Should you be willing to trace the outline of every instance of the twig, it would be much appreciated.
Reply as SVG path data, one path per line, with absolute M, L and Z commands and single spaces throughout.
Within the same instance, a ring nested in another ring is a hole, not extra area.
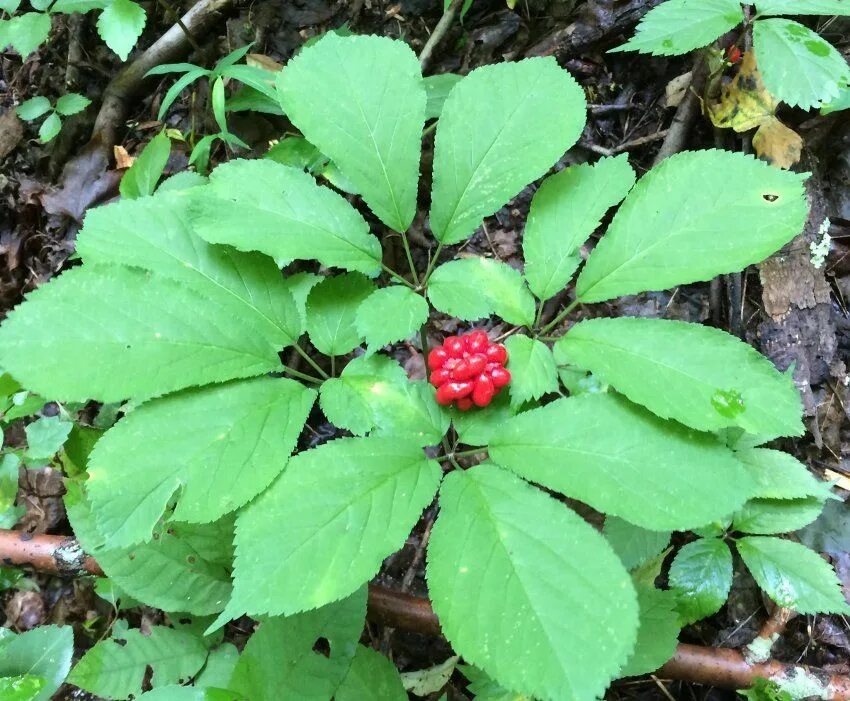
M 785 629 L 788 623 L 799 614 L 791 609 L 776 606 L 757 635 L 743 650 L 743 654 L 748 663 L 754 664 L 767 661 L 770 657 L 773 646 Z
M 682 150 L 693 125 L 700 110 L 700 94 L 706 81 L 708 69 L 707 62 L 703 53 L 700 53 L 693 66 L 691 83 L 684 97 L 678 107 L 662 144 L 653 162 L 654 167 L 670 156 Z
M 105 90 L 102 104 L 93 129 L 93 137 L 99 134 L 106 147 L 110 150 L 116 139 L 116 128 L 125 121 L 130 102 L 142 89 L 145 74 L 155 66 L 173 61 L 189 51 L 188 34 L 199 36 L 209 29 L 238 0 L 199 0 L 181 19 L 181 24 L 175 24 L 152 45 L 133 61 L 116 74 Z
M 451 0 L 450 4 L 445 10 L 441 18 L 426 42 L 419 56 L 420 65 L 424 73 L 429 64 L 434 50 L 443 39 L 453 23 L 458 10 L 464 0 Z
M 661 130 L 651 134 L 636 138 L 622 143 L 610 149 L 588 142 L 580 142 L 579 145 L 601 155 L 608 157 L 627 151 L 634 148 L 666 138 L 670 130 Z
M 771 660 L 751 665 L 738 650 L 723 648 L 712 648 L 680 643 L 672 659 L 659 669 L 655 676 L 662 680 L 673 679 L 719 687 L 735 689 L 748 688 L 758 678 L 770 679 L 780 685 L 807 683 L 807 689 L 814 683 L 821 698 L 839 701 L 850 701 L 850 675 L 831 675 L 823 670 Z M 76 539 L 52 535 L 28 535 L 16 531 L 0 530 L 0 561 L 7 565 L 29 565 L 46 572 L 69 575 L 87 574 L 104 575 L 97 563 L 83 553 Z M 428 600 L 369 583 L 367 617 L 372 622 L 429 636 L 441 636 L 439 622 Z
M 201 48 L 188 29 L 180 16 L 168 0 L 158 0 L 158 2 L 167 14 L 166 19 L 167 21 L 169 15 L 175 18 L 176 24 L 179 26 L 186 36 L 187 40 L 194 51 L 199 52 Z

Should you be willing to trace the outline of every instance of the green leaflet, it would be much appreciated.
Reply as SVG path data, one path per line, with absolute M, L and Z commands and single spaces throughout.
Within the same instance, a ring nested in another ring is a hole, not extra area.
M 472 321 L 494 314 L 513 324 L 530 326 L 534 322 L 535 302 L 520 273 L 503 262 L 478 256 L 450 261 L 438 266 L 431 275 L 428 286 L 428 296 L 433 306 L 440 311 L 463 320 Z
M 428 304 L 423 297 L 406 286 L 395 285 L 376 290 L 358 308 L 356 314 L 356 327 L 359 334 L 367 342 L 367 353 L 371 354 L 388 344 L 407 339 L 416 334 L 417 330 L 427 321 L 429 314 Z
M 61 401 L 86 401 L 92 398 L 107 402 L 133 398 L 139 400 L 196 385 L 263 374 L 280 367 L 278 353 L 283 339 L 258 332 L 258 326 L 245 311 L 245 303 L 207 297 L 177 282 L 121 267 L 85 266 L 70 270 L 28 295 L 0 327 L 1 365 L 29 389 Z
M 514 63 L 504 63 L 477 68 L 456 85 L 445 101 L 436 132 L 430 224 L 436 238 L 446 245 L 463 241 L 478 227 L 484 217 L 492 214 L 530 182 L 542 176 L 577 141 L 585 122 L 585 98 L 582 90 L 569 73 L 561 69 L 553 58 L 533 58 Z
M 350 667 L 357 649 L 357 643 L 363 628 L 366 609 L 366 586 L 347 598 L 315 610 L 284 617 L 265 618 L 255 634 L 251 636 L 237 664 L 229 687 L 243 694 L 252 701 L 277 701 L 283 699 L 297 699 L 301 701 L 326 701 L 334 694 Z M 328 642 L 329 652 L 328 656 L 313 648 L 321 637 Z
M 753 27 L 753 43 L 761 76 L 768 91 L 779 100 L 804 109 L 818 108 L 838 97 L 841 89 L 850 83 L 850 66 L 838 50 L 804 25 L 791 20 L 775 18 L 757 21 Z
M 275 483 L 238 515 L 235 542 L 234 594 L 225 614 L 291 614 L 315 608 L 349 595 L 376 574 L 384 558 L 398 550 L 437 490 L 443 472 L 437 463 L 427 459 L 417 443 L 399 438 L 341 438 L 295 456 Z M 272 550 L 276 557 L 270 562 L 267 556 Z
M 423 78 L 423 83 L 427 98 L 425 110 L 425 120 L 439 118 L 446 100 L 456 84 L 462 80 L 463 76 L 449 73 L 434 75 Z
M 747 344 L 720 330 L 696 324 L 658 319 L 621 317 L 592 319 L 575 324 L 556 344 L 559 357 L 592 373 L 624 394 L 632 401 L 643 405 L 662 418 L 672 418 L 698 430 L 713 431 L 732 426 L 739 426 L 749 433 L 763 435 L 767 438 L 789 435 L 801 435 L 803 431 L 801 399 L 791 377 L 778 372 L 771 362 Z
M 800 532 L 798 536 L 803 544 L 818 552 L 826 552 L 832 554 L 850 551 L 850 507 L 844 502 L 836 500 L 829 500 L 826 504 L 819 518 Z
M 671 658 L 675 652 L 681 627 L 675 610 L 676 598 L 673 592 L 666 590 L 659 590 L 652 586 L 636 582 L 635 586 L 639 608 L 639 625 L 638 634 L 633 653 L 626 664 L 619 670 L 618 677 L 637 676 L 655 671 Z
M 40 690 L 46 685 L 46 680 L 41 677 L 30 675 L 18 675 L 14 676 L 6 676 L 0 677 L 0 694 L 5 701 L 32 701 L 38 697 Z
M 676 423 L 660 419 L 619 397 L 609 394 L 588 394 L 556 401 L 544 407 L 523 413 L 505 422 L 500 432 L 491 439 L 489 451 L 492 460 L 525 478 L 584 502 L 604 513 L 616 515 L 644 528 L 655 530 L 687 530 L 721 519 L 741 506 L 753 490 L 752 480 L 731 452 L 711 436 L 687 429 Z
M 36 48 L 48 39 L 51 27 L 51 22 L 49 13 L 33 12 L 27 12 L 11 18 L 5 22 L 5 26 L 0 25 L 0 31 L 4 31 L 0 38 L 0 43 L 4 47 L 10 44 L 25 60 Z
M 381 354 L 368 357 L 362 356 L 349 362 L 339 377 L 326 380 L 320 388 L 320 405 L 328 420 L 338 427 L 346 428 L 356 435 L 364 435 L 371 432 L 377 436 L 409 438 L 424 446 L 437 444 L 449 429 L 449 417 L 436 403 L 433 388 L 425 382 L 410 382 L 397 362 Z
M 824 502 L 822 498 L 809 497 L 796 499 L 753 499 L 747 502 L 733 517 L 733 529 L 745 533 L 765 535 L 787 533 L 803 528 L 816 520 L 823 510 Z
M 631 583 L 619 560 L 599 533 L 565 506 L 497 466 L 481 465 L 466 471 L 449 473 L 440 491 L 440 512 L 429 540 L 427 573 L 430 596 L 444 633 L 458 654 L 484 671 L 503 686 L 542 699 L 593 699 L 600 695 L 631 652 L 637 631 L 637 606 Z
M 833 496 L 829 483 L 818 481 L 804 464 L 789 454 L 778 450 L 759 448 L 736 451 L 736 457 L 742 462 L 756 482 L 758 488 L 754 496 L 771 499 L 797 499 L 807 497 L 817 497 L 822 500 Z
M 334 696 L 335 701 L 362 701 L 366 699 L 373 701 L 407 701 L 408 697 L 402 684 L 401 678 L 392 662 L 380 653 L 362 645 L 358 645 L 356 654 L 346 675 Z
M 138 4 L 130 0 L 109 0 L 105 8 L 100 14 L 97 21 L 97 29 L 99 35 L 110 49 L 116 53 L 122 61 L 126 61 L 130 52 L 135 45 L 145 26 L 146 20 L 146 11 Z
M 529 697 L 521 693 L 507 690 L 491 679 L 486 673 L 479 669 L 470 665 L 460 665 L 458 668 L 470 683 L 467 690 L 475 695 L 476 701 L 532 701 Z
M 90 503 L 78 483 L 68 480 L 64 499 L 67 515 L 75 534 L 84 550 L 95 557 L 112 585 L 145 604 L 171 612 L 185 612 L 197 615 L 205 615 L 221 611 L 229 598 L 231 589 L 229 570 L 232 560 L 233 518 L 212 524 L 193 525 L 173 522 L 167 530 L 157 534 L 152 542 L 123 549 L 105 549 L 103 536 L 97 531 Z
M 850 16 L 850 7 L 845 0 L 762 0 L 756 4 L 756 9 L 759 16 L 786 15 L 837 15 Z
M 471 411 L 463 412 L 453 408 L 443 410 L 451 415 L 452 424 L 457 433 L 461 443 L 476 446 L 486 446 L 494 435 L 500 431 L 504 421 L 505 421 L 517 413 L 511 408 L 509 391 L 505 390 L 496 395 L 486 411 Z
M 372 275 L 380 271 L 381 247 L 377 238 L 371 234 L 365 220 L 345 199 L 330 189 L 319 186 L 312 177 L 298 168 L 281 165 L 270 160 L 234 160 L 215 169 L 211 175 L 209 185 L 192 191 L 190 210 L 192 226 L 197 234 L 211 243 L 224 243 L 243 251 L 258 251 L 273 257 L 279 262 L 316 259 L 324 265 L 339 267 Z
M 777 605 L 793 609 L 803 614 L 826 613 L 850 613 L 850 609 L 841 592 L 840 584 L 833 570 L 817 553 L 795 542 L 772 537 L 750 536 L 737 541 L 736 548 L 758 584 Z
M 0 647 L 0 677 L 16 677 L 20 675 L 31 675 L 44 680 L 35 695 L 23 697 L 22 701 L 48 701 L 59 688 L 70 670 L 74 648 L 72 626 L 44 625 L 11 638 Z
M 415 216 L 422 131 L 425 119 L 426 96 L 418 60 L 403 42 L 376 36 L 341 36 L 331 31 L 290 60 L 277 79 L 278 96 L 283 110 L 309 141 L 335 162 L 344 175 L 353 183 L 373 212 L 389 227 L 400 232 L 406 231 Z
M 172 520 L 202 523 L 213 521 L 245 504 L 269 485 L 286 464 L 317 394 L 292 380 L 266 377 L 181 392 L 140 406 L 108 431 L 95 447 L 89 459 L 89 477 L 86 487 L 99 527 L 110 547 L 122 547 L 149 540 L 155 525 L 171 499 L 180 490 Z
M 628 154 L 612 158 L 604 158 L 595 163 L 572 166 L 546 179 L 533 198 L 522 242 L 525 261 L 524 274 L 533 293 L 541 300 L 548 299 L 564 288 L 582 260 L 579 249 L 598 226 L 605 212 L 624 198 L 635 182 L 635 174 L 628 162 Z
M 667 531 L 651 531 L 632 524 L 614 516 L 607 516 L 603 528 L 603 535 L 620 558 L 627 570 L 631 570 L 653 559 L 665 550 L 670 542 L 671 533 Z
M 625 44 L 610 51 L 613 52 L 632 51 L 659 56 L 680 55 L 708 45 L 743 21 L 744 17 L 739 0 L 668 0 L 646 13 L 638 25 L 635 35 Z
M 845 86 L 840 92 L 838 97 L 822 107 L 821 112 L 822 115 L 826 115 L 836 111 L 845 110 L 850 109 L 850 86 Z
M 726 543 L 721 538 L 701 538 L 682 547 L 677 553 L 671 565 L 669 575 L 669 586 L 676 595 L 678 612 L 683 624 L 693 623 L 717 612 L 726 601 L 732 584 L 733 570 L 732 555 Z
M 24 427 L 27 440 L 27 446 L 24 457 L 33 460 L 50 460 L 63 446 L 73 426 L 71 421 L 63 420 L 59 416 L 47 417 L 43 416 Z
M 603 301 L 621 295 L 668 288 L 680 284 L 711 279 L 719 274 L 736 271 L 764 259 L 801 232 L 808 211 L 803 184 L 806 176 L 780 170 L 744 154 L 715 150 L 680 153 L 668 158 L 638 181 L 616 214 L 606 234 L 591 254 L 577 282 L 578 298 L 585 303 Z
M 99 642 L 87 652 L 74 668 L 68 680 L 72 684 L 96 695 L 110 698 L 125 699 L 131 695 L 139 696 L 142 691 L 142 682 L 149 665 L 154 671 L 150 682 L 154 688 L 187 680 L 201 668 L 207 656 L 207 650 L 200 638 L 185 632 L 161 626 L 154 626 L 148 635 L 144 635 L 137 629 L 114 633 L 114 637 Z
M 139 699 L 145 701 L 249 701 L 244 697 L 228 690 L 219 688 L 204 688 L 196 686 L 167 685 L 142 694 Z
M 506 389 L 510 392 L 511 406 L 516 408 L 530 400 L 539 398 L 548 393 L 558 391 L 558 378 L 556 365 L 551 350 L 542 342 L 521 334 L 515 334 L 505 341 L 509 360 L 508 365 L 512 378 L 510 385 Z
M 123 174 L 120 184 L 120 193 L 123 198 L 130 199 L 152 195 L 167 163 L 171 148 L 171 140 L 163 130 L 158 134 L 147 144 L 127 171 Z
M 228 247 L 209 244 L 194 233 L 187 213 L 189 198 L 179 193 L 160 195 L 135 201 L 124 201 L 91 210 L 87 213 L 84 226 L 78 236 L 76 249 L 86 263 L 110 266 L 117 264 L 141 269 L 186 284 L 208 299 L 232 309 L 231 313 L 251 322 L 257 334 L 268 338 L 281 346 L 292 344 L 304 331 L 294 301 L 274 262 L 261 254 L 240 252 Z
M 342 275 L 327 277 L 311 288 L 306 300 L 306 329 L 314 346 L 325 355 L 337 356 L 347 354 L 360 344 L 362 337 L 356 324 L 358 310 L 368 297 L 376 291 L 374 283 L 360 273 L 348 273 Z

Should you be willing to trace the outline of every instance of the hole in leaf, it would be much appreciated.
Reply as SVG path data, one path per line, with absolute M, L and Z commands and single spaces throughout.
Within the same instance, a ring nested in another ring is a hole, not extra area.
M 773 194 L 768 193 L 763 195 L 763 199 L 764 199 L 769 202 L 774 202 L 779 199 L 779 196 L 774 194 Z
M 330 644 L 327 638 L 323 637 L 319 637 L 314 643 L 312 647 L 313 651 L 325 657 L 330 657 Z

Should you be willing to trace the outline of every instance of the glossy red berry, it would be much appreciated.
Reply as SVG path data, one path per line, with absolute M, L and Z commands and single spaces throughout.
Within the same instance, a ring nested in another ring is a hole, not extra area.
M 735 64 L 739 62 L 742 57 L 742 53 L 739 47 L 734 45 L 727 48 L 726 53 L 726 60 L 730 63 Z
M 460 411 L 466 411 L 475 406 L 486 407 L 498 392 L 510 382 L 511 376 L 504 366 L 508 359 L 507 350 L 502 344 L 492 344 L 484 331 L 477 330 L 460 336 L 448 336 L 442 345 L 432 350 L 428 356 L 428 366 L 431 371 L 429 379 L 430 383 L 437 388 L 436 395 L 437 402 L 444 406 L 455 405 Z

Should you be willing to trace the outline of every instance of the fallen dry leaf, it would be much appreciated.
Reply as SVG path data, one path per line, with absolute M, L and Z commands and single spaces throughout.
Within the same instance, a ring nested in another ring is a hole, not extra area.
M 130 155 L 124 147 L 120 145 L 113 146 L 113 153 L 116 164 L 116 168 L 121 169 L 126 169 L 132 166 L 135 160 L 135 158 Z
M 21 121 L 14 109 L 9 109 L 0 116 L 0 159 L 4 158 L 13 150 L 14 150 L 23 138 L 23 127 Z
M 247 65 L 261 68 L 269 71 L 276 72 L 282 70 L 283 66 L 279 63 L 264 54 L 250 53 L 246 55 L 246 61 Z
M 665 107 L 674 108 L 678 106 L 684 98 L 692 82 L 692 70 L 672 79 L 667 85 L 665 89 L 665 99 L 664 101 Z
M 753 147 L 759 158 L 779 168 L 788 169 L 800 160 L 803 139 L 794 131 L 780 122 L 775 114 L 779 102 L 766 89 L 758 71 L 754 51 L 744 53 L 738 72 L 729 85 L 723 88 L 719 100 L 706 103 L 707 112 L 713 124 L 720 128 L 730 128 L 739 133 L 757 129 L 753 139 Z

